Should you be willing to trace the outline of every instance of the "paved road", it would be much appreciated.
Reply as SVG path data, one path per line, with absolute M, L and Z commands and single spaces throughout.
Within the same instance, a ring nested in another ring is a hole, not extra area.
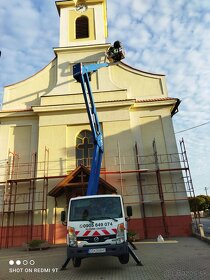
M 204 231 L 206 236 L 209 237 L 210 237 L 210 218 L 201 218 L 200 221 L 202 225 L 203 223 L 204 227 Z
M 143 267 L 135 265 L 135 262 L 131 259 L 128 265 L 121 265 L 117 258 L 111 257 L 90 258 L 83 260 L 81 268 L 73 268 L 71 263 L 66 271 L 58 271 L 65 259 L 65 247 L 52 248 L 44 251 L 25 252 L 18 249 L 4 249 L 0 250 L 0 280 L 11 280 L 15 279 L 20 280 L 49 280 L 53 279 L 60 280 L 76 280 L 80 279 L 89 280 L 136 280 L 194 280 L 192 279 L 206 280 L 210 280 L 210 245 L 195 238 L 178 238 L 176 243 L 156 243 L 154 244 L 146 243 L 137 244 L 138 249 L 137 253 L 144 265 Z M 15 262 L 12 266 L 11 260 Z

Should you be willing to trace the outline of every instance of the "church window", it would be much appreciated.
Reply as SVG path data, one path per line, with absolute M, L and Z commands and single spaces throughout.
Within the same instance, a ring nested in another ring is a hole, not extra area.
M 76 19 L 76 39 L 88 38 L 89 36 L 89 22 L 88 17 L 84 16 L 82 16 Z
M 93 139 L 91 131 L 87 130 L 83 130 L 77 135 L 76 142 L 76 163 L 78 167 L 81 163 L 82 164 L 85 166 L 91 166 L 93 156 L 93 152 L 94 148 Z

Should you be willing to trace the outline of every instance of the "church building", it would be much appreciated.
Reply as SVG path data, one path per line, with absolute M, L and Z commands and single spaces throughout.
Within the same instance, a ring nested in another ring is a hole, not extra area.
M 27 79 L 5 87 L 2 108 L 0 114 L 0 248 L 18 246 L 35 239 L 43 239 L 52 244 L 65 243 L 66 231 L 60 220 L 60 212 L 66 209 L 70 198 L 80 195 L 85 195 L 89 176 L 93 153 L 93 141 L 84 100 L 80 83 L 73 78 L 73 66 L 78 63 L 93 64 L 108 62 L 106 54 L 111 44 L 106 42 L 108 30 L 107 21 L 107 0 L 86 0 L 77 1 L 69 0 L 67 1 L 55 1 L 60 22 L 59 46 L 54 49 L 55 57 L 46 67 Z M 180 142 L 181 154 L 178 150 L 173 129 L 172 117 L 178 112 L 179 99 L 168 96 L 165 75 L 143 72 L 121 61 L 101 69 L 91 75 L 91 86 L 103 135 L 104 151 L 99 183 L 99 193 L 117 193 L 122 195 L 125 207 L 129 205 L 133 207 L 133 215 L 128 223 L 129 231 L 135 232 L 136 239 L 156 238 L 160 234 L 165 237 L 186 236 L 191 235 L 191 217 L 186 193 L 190 190 L 185 178 L 189 178 L 189 170 L 183 141 Z

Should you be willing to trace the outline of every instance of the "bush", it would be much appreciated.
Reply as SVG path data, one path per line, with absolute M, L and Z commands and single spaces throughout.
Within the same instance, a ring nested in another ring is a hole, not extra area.
M 30 248 L 39 248 L 42 244 L 46 242 L 45 240 L 33 240 L 28 243 L 28 244 Z
M 136 232 L 135 231 L 129 230 L 127 234 L 128 240 L 134 240 L 136 235 Z

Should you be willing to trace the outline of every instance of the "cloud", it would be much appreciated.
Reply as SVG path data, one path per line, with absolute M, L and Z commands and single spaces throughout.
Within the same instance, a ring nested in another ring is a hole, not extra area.
M 44 0 L 42 1 L 26 0 L 28 1 L 14 0 L 12 2 L 12 7 L 5 1 L 0 1 L 0 26 L 2 27 L 0 30 L 0 48 L 2 52 L 2 56 L 0 61 L 1 65 L 1 69 L 4 69 L 0 79 L 0 94 L 2 91 L 2 87 L 9 84 L 14 83 L 31 75 L 38 71 L 47 64 L 55 56 L 51 48 L 58 45 L 58 32 L 59 24 L 57 12 L 53 1 Z
M 180 112 L 173 118 L 176 131 L 184 130 L 210 120 L 210 66 L 210 0 L 178 0 L 174 1 L 168 0 L 146 0 L 126 0 L 120 1 L 107 0 L 108 11 L 109 41 L 121 40 L 126 50 L 126 57 L 125 62 L 144 71 L 165 74 L 169 96 L 181 98 Z M 0 60 L 2 72 L 0 78 L 0 93 L 3 86 L 24 79 L 44 67 L 55 56 L 51 48 L 58 46 L 59 24 L 59 18 L 53 0 L 12 0 L 12 6 L 8 5 L 8 1 L 2 0 L 0 4 L 0 47 L 2 54 Z M 183 136 L 185 139 L 194 181 L 197 188 L 209 186 L 210 162 L 210 125 L 206 125 L 177 135 L 177 139 Z

